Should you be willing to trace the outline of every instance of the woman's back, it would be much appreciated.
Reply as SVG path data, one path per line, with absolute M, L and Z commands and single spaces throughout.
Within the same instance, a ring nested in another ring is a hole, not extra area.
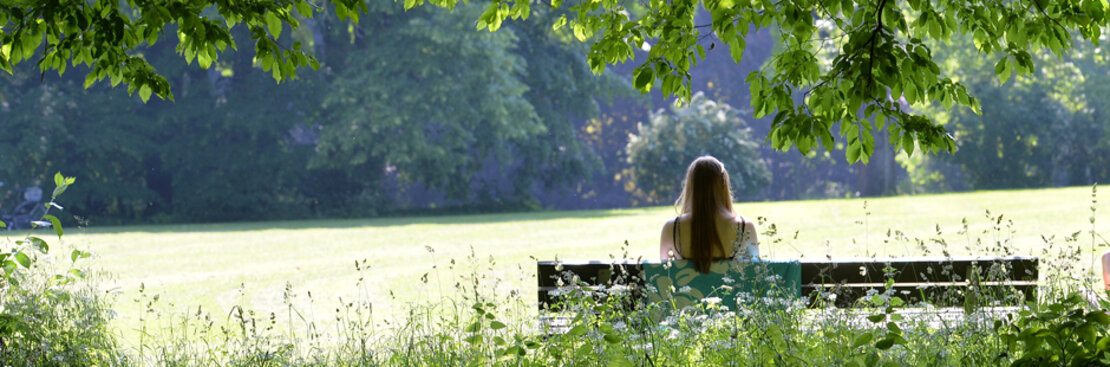
M 716 230 L 720 246 L 713 246 L 711 250 L 712 258 L 717 259 L 733 258 L 738 256 L 751 257 L 758 257 L 754 224 L 738 215 L 730 217 L 718 215 L 716 219 Z M 683 214 L 669 221 L 664 227 L 664 235 L 661 241 L 663 249 L 660 258 L 689 259 L 695 251 L 693 241 L 693 225 L 690 214 Z
M 696 159 L 689 166 L 682 192 L 676 202 L 682 214 L 665 224 L 660 243 L 660 254 L 663 259 L 677 258 L 693 260 L 697 270 L 702 273 L 708 272 L 710 264 L 714 259 L 730 258 L 736 256 L 753 257 L 758 255 L 755 238 L 754 224 L 733 212 L 731 189 L 727 172 L 722 163 L 712 157 L 704 156 Z

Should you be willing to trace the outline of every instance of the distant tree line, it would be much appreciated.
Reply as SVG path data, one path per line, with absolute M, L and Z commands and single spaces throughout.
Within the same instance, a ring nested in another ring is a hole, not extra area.
M 32 63 L 20 64 L 13 75 L 0 75 L 0 215 L 19 202 L 20 188 L 43 184 L 58 170 L 79 180 L 67 193 L 67 211 L 94 224 L 256 220 L 370 216 L 415 213 L 618 207 L 673 202 L 689 158 L 712 153 L 727 161 L 739 201 L 881 195 L 935 191 L 1086 184 L 1110 179 L 1110 141 L 1106 138 L 1110 123 L 1110 71 L 1104 49 L 1082 46 L 1062 60 L 1048 54 L 1035 75 L 997 83 L 995 65 L 973 50 L 970 39 L 935 47 L 936 57 L 975 92 L 983 104 L 983 115 L 931 106 L 915 106 L 955 130 L 960 151 L 954 155 L 923 156 L 892 149 L 884 132 L 875 133 L 875 151 L 867 165 L 844 163 L 843 141 L 834 143 L 834 151 L 779 152 L 763 144 L 772 121 L 752 118 L 747 74 L 762 67 L 775 45 L 768 30 L 750 33 L 745 57 L 738 65 L 725 50 L 711 48 L 692 74 L 692 87 L 701 93 L 687 106 L 675 107 L 656 92 L 646 99 L 631 87 L 632 66 L 616 66 L 599 76 L 592 73 L 569 29 L 553 30 L 543 22 L 510 22 L 499 32 L 474 32 L 474 22 L 483 10 L 481 5 L 462 5 L 453 12 L 422 8 L 403 11 L 396 2 L 372 0 L 357 26 L 325 16 L 304 20 L 306 26 L 281 38 L 283 48 L 298 43 L 312 50 L 322 66 L 318 72 L 301 71 L 297 79 L 277 84 L 248 48 L 223 54 L 208 71 L 185 63 L 172 42 L 142 49 L 142 56 L 170 79 L 175 100 L 143 103 L 105 79 L 85 89 L 84 73 L 43 73 Z M 233 37 L 249 39 L 247 30 L 236 28 Z M 556 19 L 559 13 L 534 13 Z

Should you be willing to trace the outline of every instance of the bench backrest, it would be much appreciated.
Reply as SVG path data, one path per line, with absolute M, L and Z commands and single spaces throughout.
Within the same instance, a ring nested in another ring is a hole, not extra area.
M 670 308 L 681 309 L 707 299 L 712 299 L 731 310 L 737 310 L 737 296 L 742 296 L 748 299 L 757 299 L 765 297 L 797 299 L 801 294 L 801 269 L 799 261 L 739 261 L 735 262 L 719 261 L 712 264 L 708 273 L 699 273 L 691 261 L 681 260 L 670 263 L 646 262 L 642 265 L 645 284 L 644 296 L 649 303 L 667 302 Z
M 1039 259 L 1035 257 L 1008 256 L 1004 257 L 960 257 L 934 258 L 840 259 L 833 261 L 802 260 L 802 295 L 813 301 L 821 295 L 836 294 L 835 304 L 840 307 L 849 306 L 857 300 L 866 297 L 869 292 L 881 292 L 888 288 L 888 281 L 895 295 L 910 303 L 926 300 L 938 306 L 962 305 L 971 291 L 980 299 L 988 299 L 1010 305 L 1035 300 L 1037 280 L 1039 276 Z

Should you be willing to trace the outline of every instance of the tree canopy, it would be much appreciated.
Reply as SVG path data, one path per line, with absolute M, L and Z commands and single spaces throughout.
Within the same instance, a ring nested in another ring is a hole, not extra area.
M 581 52 L 585 44 L 568 42 L 540 23 L 518 23 L 496 33 L 474 31 L 473 20 L 484 9 L 475 4 L 462 5 L 451 12 L 428 8 L 406 10 L 389 0 L 370 1 L 358 25 L 323 16 L 304 21 L 296 33 L 285 31 L 280 43 L 302 42 L 317 57 L 321 70 L 275 85 L 272 72 L 261 69 L 253 49 L 225 50 L 207 70 L 186 63 L 173 39 L 134 50 L 172 83 L 173 103 L 155 98 L 144 104 L 104 81 L 85 88 L 87 65 L 75 65 L 62 75 L 43 73 L 30 61 L 14 65 L 12 74 L 0 74 L 0 156 L 15 158 L 0 161 L 0 214 L 21 202 L 24 188 L 39 185 L 60 169 L 76 175 L 86 184 L 74 187 L 67 212 L 102 223 L 255 220 L 339 216 L 372 216 L 407 210 L 500 210 L 539 206 L 552 193 L 573 193 L 604 169 L 599 154 L 577 138 L 582 123 L 597 116 L 608 98 L 636 95 L 629 82 L 610 73 L 594 76 Z M 247 27 L 234 27 L 231 35 L 241 45 L 253 37 Z
M 1046 48 L 1059 56 L 1073 47 L 1073 33 L 1083 42 L 1097 43 L 1108 20 L 1107 0 L 1081 0 L 1004 2 L 975 0 L 792 0 L 614 1 L 533 2 L 520 0 L 491 0 L 475 20 L 478 29 L 498 30 L 510 19 L 538 18 L 564 34 L 590 44 L 587 55 L 592 71 L 601 72 L 606 66 L 632 60 L 637 49 L 649 50 L 634 71 L 634 85 L 644 92 L 658 86 L 665 95 L 675 95 L 688 102 L 692 94 L 690 72 L 707 53 L 726 49 L 736 61 L 743 59 L 747 36 L 755 29 L 775 29 L 777 48 L 767 66 L 748 75 L 755 117 L 775 116 L 767 141 L 776 149 L 807 152 L 821 145 L 831 151 L 836 136 L 844 138 L 847 161 L 868 161 L 874 150 L 873 131 L 886 127 L 892 144 L 905 150 L 954 151 L 957 147 L 949 130 L 914 107 L 937 104 L 948 110 L 958 105 L 978 113 L 982 107 L 959 79 L 943 73 L 934 60 L 931 43 L 963 35 L 972 37 L 976 51 L 995 56 L 994 71 L 1004 81 L 1014 73 L 1029 74 L 1035 70 L 1033 52 Z M 11 72 L 14 64 L 33 61 L 43 73 L 54 69 L 60 73 L 75 65 L 86 64 L 85 87 L 102 80 L 127 84 L 128 92 L 137 92 L 145 102 L 151 95 L 174 99 L 168 80 L 146 60 L 142 50 L 166 39 L 177 41 L 176 52 L 187 61 L 206 69 L 217 63 L 222 50 L 242 47 L 230 33 L 235 26 L 247 28 L 254 51 L 254 63 L 280 81 L 296 76 L 298 67 L 320 65 L 303 41 L 280 37 L 286 29 L 296 33 L 306 21 L 321 13 L 356 22 L 371 9 L 361 0 L 291 1 L 85 1 L 81 0 L 23 1 L 0 3 L 0 68 Z M 457 0 L 431 0 L 426 3 L 451 10 L 459 5 Z M 425 0 L 403 0 L 406 10 L 425 5 Z M 697 21 L 700 8 L 708 11 L 711 19 L 702 24 Z

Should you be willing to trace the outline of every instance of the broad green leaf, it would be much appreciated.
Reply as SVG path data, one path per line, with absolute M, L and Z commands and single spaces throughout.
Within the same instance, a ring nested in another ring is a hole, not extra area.
M 581 42 L 585 42 L 588 38 L 586 34 L 585 27 L 581 23 L 576 21 L 571 24 L 571 28 L 574 35 L 576 39 Z
M 609 367 L 632 367 L 636 365 L 633 362 L 628 360 L 625 356 L 618 354 L 613 354 L 610 358 L 607 365 Z
M 894 322 L 888 322 L 886 325 L 887 329 L 893 333 L 897 334 L 901 334 L 903 332 L 902 331 L 898 325 Z
M 861 147 L 858 141 L 849 144 L 846 150 L 846 156 L 847 162 L 851 164 L 856 162 L 860 160 Z
M 348 18 L 348 11 L 347 7 L 342 4 L 337 2 L 335 5 L 335 9 L 337 18 L 341 21 L 342 21 Z
M 1001 84 L 1005 84 L 1011 75 L 1011 68 L 1008 56 L 1003 58 L 999 60 L 995 67 L 995 72 L 999 79 Z
M 856 337 L 852 344 L 852 348 L 856 348 L 870 343 L 873 338 L 873 336 L 870 332 L 866 332 Z
M 819 138 L 820 136 L 822 146 L 824 147 L 827 152 L 832 152 L 834 148 L 834 143 L 832 135 L 827 132 L 823 130 L 824 131 L 819 132 Z
M 313 18 L 313 11 L 312 6 L 309 5 L 307 1 L 299 1 L 301 0 L 295 2 L 298 13 L 307 18 Z
M 60 239 L 63 234 L 63 229 L 59 219 L 53 215 L 46 214 L 43 218 L 51 222 L 53 228 L 56 234 Z M 49 205 L 51 204 L 46 204 Z
M 29 268 L 31 265 L 31 260 L 29 256 L 24 252 L 20 251 L 15 253 L 14 257 L 18 264 L 22 265 L 25 268 Z
M 75 262 L 79 259 L 82 259 L 90 257 L 91 255 L 90 253 L 79 250 L 73 250 L 71 253 L 71 262 Z
M 881 350 L 885 350 L 889 349 L 894 345 L 894 341 L 892 338 L 888 337 L 878 341 L 875 343 L 875 347 Z
M 620 343 L 622 340 L 618 335 L 614 334 L 606 334 L 602 337 L 607 343 L 614 344 Z
M 499 330 L 505 328 L 506 326 L 505 324 L 499 321 L 492 321 L 490 324 L 490 328 L 494 330 Z
M 49 252 L 49 247 L 47 243 L 43 239 L 36 237 L 28 237 L 33 247 L 40 251 L 41 253 L 45 254 Z
M 275 39 L 279 38 L 283 29 L 283 24 L 281 20 L 274 12 L 270 11 L 265 13 L 264 18 L 268 29 L 273 38 Z
M 553 25 L 552 29 L 556 31 L 557 31 L 562 28 L 567 24 L 567 19 L 565 15 L 561 15 L 555 22 Z
M 914 152 L 915 147 L 915 143 L 911 134 L 910 133 L 906 133 L 902 135 L 902 147 L 906 152 L 908 156 L 912 156 Z
M 634 87 L 642 91 L 649 90 L 651 89 L 654 79 L 654 74 L 653 69 L 645 64 L 639 68 L 635 72 Z
M 795 142 L 798 148 L 802 155 L 808 155 L 811 148 L 811 142 L 810 138 L 806 137 L 799 137 Z
M 152 88 L 148 85 L 142 85 L 139 89 L 139 95 L 141 99 L 144 103 L 148 101 L 152 93 Z
M 84 83 L 84 88 L 88 89 L 90 87 L 96 82 L 96 74 L 94 73 L 88 73 L 86 77 Z

